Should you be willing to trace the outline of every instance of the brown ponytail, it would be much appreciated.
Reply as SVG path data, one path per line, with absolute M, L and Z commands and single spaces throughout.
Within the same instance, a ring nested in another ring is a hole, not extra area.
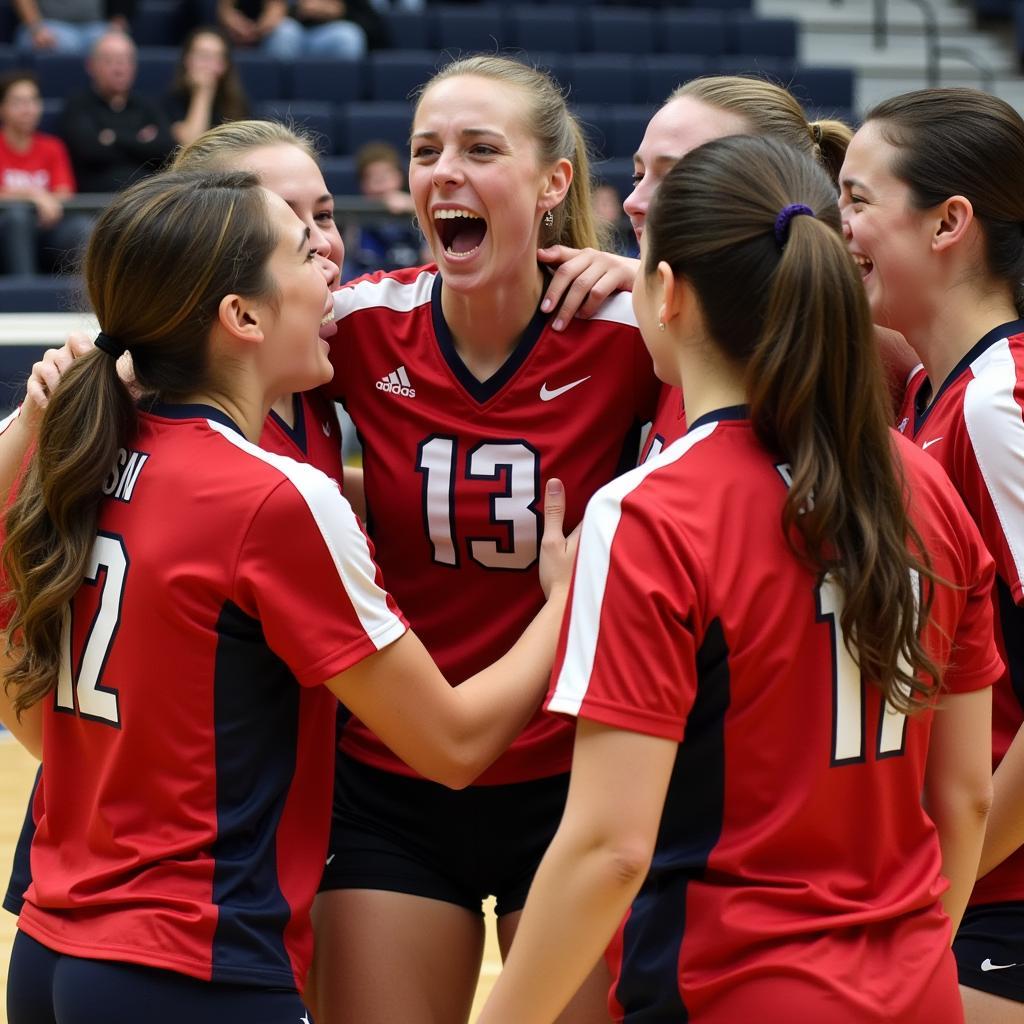
M 731 137 L 711 142 L 686 155 L 662 182 L 648 218 L 645 272 L 651 274 L 662 260 L 696 288 L 709 335 L 730 359 L 744 366 L 753 428 L 767 449 L 789 463 L 792 480 L 781 524 L 794 551 L 818 572 L 832 575 L 845 597 L 840 624 L 866 678 L 876 681 L 894 708 L 912 712 L 934 695 L 940 676 L 919 640 L 918 591 L 912 571 L 928 582 L 920 613 L 927 617 L 933 580 L 920 539 L 908 517 L 903 481 L 894 458 L 879 357 L 871 336 L 871 318 L 863 289 L 843 243 L 834 186 L 820 167 L 791 148 L 770 138 Z M 815 216 L 794 216 L 778 238 L 775 227 L 781 210 L 792 204 L 805 204 Z
M 271 294 L 265 266 L 277 242 L 269 217 L 266 197 L 252 174 L 165 174 L 146 179 L 117 196 L 98 220 L 85 255 L 84 273 L 90 301 L 105 334 L 128 346 L 139 388 L 160 398 L 179 399 L 210 386 L 212 376 L 207 355 L 209 331 L 222 296 L 233 293 L 250 296 Z M 8 629 L 8 654 L 14 666 L 7 672 L 6 688 L 15 687 L 14 706 L 19 715 L 55 688 L 61 663 L 61 633 L 68 603 L 80 586 L 93 544 L 104 483 L 117 461 L 118 450 L 129 445 L 137 427 L 134 400 L 118 375 L 114 357 L 98 349 L 70 365 L 50 399 L 41 422 L 38 445 L 17 498 L 7 513 L 2 562 L 15 611 Z

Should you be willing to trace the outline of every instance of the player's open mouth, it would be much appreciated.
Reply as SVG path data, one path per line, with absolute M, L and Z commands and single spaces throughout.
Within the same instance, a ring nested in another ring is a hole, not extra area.
M 329 312 L 321 319 L 320 324 L 321 327 L 325 326 L 334 322 L 335 318 L 335 313 L 332 308 L 330 312 Z
M 478 214 L 464 208 L 454 208 L 442 209 L 438 208 L 433 211 L 433 220 L 435 232 L 445 252 L 449 257 L 466 258 L 477 252 L 487 232 L 486 221 Z
M 873 262 L 865 256 L 853 252 L 851 255 L 854 262 L 861 274 L 864 279 L 873 269 Z

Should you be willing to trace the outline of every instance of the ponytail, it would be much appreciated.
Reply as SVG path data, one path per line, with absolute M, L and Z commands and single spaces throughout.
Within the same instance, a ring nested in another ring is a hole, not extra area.
M 97 349 L 70 364 L 42 415 L 37 448 L 18 496 L 6 515 L 6 536 L 2 556 L 8 586 L 18 600 L 8 630 L 8 645 L 22 653 L 7 676 L 6 687 L 15 687 L 14 707 L 18 715 L 47 694 L 53 687 L 59 672 L 61 641 L 66 606 L 82 582 L 96 534 L 96 524 L 104 484 L 116 462 L 119 448 L 127 447 L 136 430 L 136 405 L 118 374 L 115 359 Z
M 790 546 L 816 573 L 831 575 L 845 596 L 840 624 L 865 677 L 876 681 L 893 707 L 908 713 L 926 704 L 936 692 L 940 674 L 919 640 L 919 593 L 914 574 L 928 583 L 920 614 L 927 617 L 934 580 L 923 545 L 908 516 L 905 487 L 893 453 L 882 374 L 866 298 L 843 242 L 833 184 L 818 165 L 771 138 L 732 137 L 712 142 L 689 153 L 662 182 L 648 218 L 645 272 L 651 274 L 662 260 L 696 288 L 709 336 L 730 360 L 744 366 L 753 429 L 764 447 L 790 466 L 791 483 L 781 523 Z M 780 211 L 796 203 L 811 209 L 813 216 L 793 216 L 777 235 Z
M 215 380 L 208 355 L 210 329 L 224 295 L 263 296 L 274 294 L 266 265 L 277 243 L 264 192 L 250 174 L 167 173 L 147 178 L 115 197 L 96 223 L 85 257 L 84 276 L 92 306 L 109 342 L 114 338 L 130 352 L 138 388 L 156 398 L 173 401 L 209 388 Z M 45 697 L 58 683 L 61 659 L 61 636 L 69 602 L 82 583 L 95 538 L 104 485 L 118 461 L 118 450 L 129 446 L 137 428 L 135 403 L 119 376 L 111 351 L 98 349 L 70 365 L 44 411 L 38 443 L 22 487 L 6 518 L 6 537 L 0 556 L 14 608 L 7 635 L 7 654 L 12 664 L 4 685 L 16 688 L 13 703 L 18 714 Z
M 848 146 L 852 138 L 852 129 L 844 122 L 837 119 L 822 119 L 810 123 L 812 138 L 817 147 L 817 158 L 834 182 L 838 182 Z

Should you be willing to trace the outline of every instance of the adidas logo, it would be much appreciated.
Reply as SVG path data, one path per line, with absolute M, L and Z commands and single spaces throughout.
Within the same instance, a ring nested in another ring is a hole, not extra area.
M 376 382 L 376 388 L 381 391 L 409 398 L 416 398 L 416 391 L 412 386 L 404 365 L 402 365 Z

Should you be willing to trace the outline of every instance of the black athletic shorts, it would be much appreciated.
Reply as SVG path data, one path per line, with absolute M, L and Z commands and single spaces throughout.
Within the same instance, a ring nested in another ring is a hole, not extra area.
M 1010 901 L 968 907 L 955 938 L 953 949 L 957 961 L 959 981 L 961 985 L 1024 1003 L 1024 901 Z
M 429 781 L 379 770 L 339 753 L 337 760 L 331 841 L 321 891 L 340 889 L 372 889 L 405 893 L 445 901 L 482 913 L 482 900 L 495 895 L 498 916 L 522 909 L 533 875 L 560 822 L 568 788 L 568 774 L 514 784 L 470 787 L 457 791 Z
M 89 959 L 57 953 L 19 930 L 13 946 L 8 977 L 7 1006 L 9 1024 L 161 1024 L 314 1024 L 296 990 L 207 982 L 172 971 L 114 961 Z

